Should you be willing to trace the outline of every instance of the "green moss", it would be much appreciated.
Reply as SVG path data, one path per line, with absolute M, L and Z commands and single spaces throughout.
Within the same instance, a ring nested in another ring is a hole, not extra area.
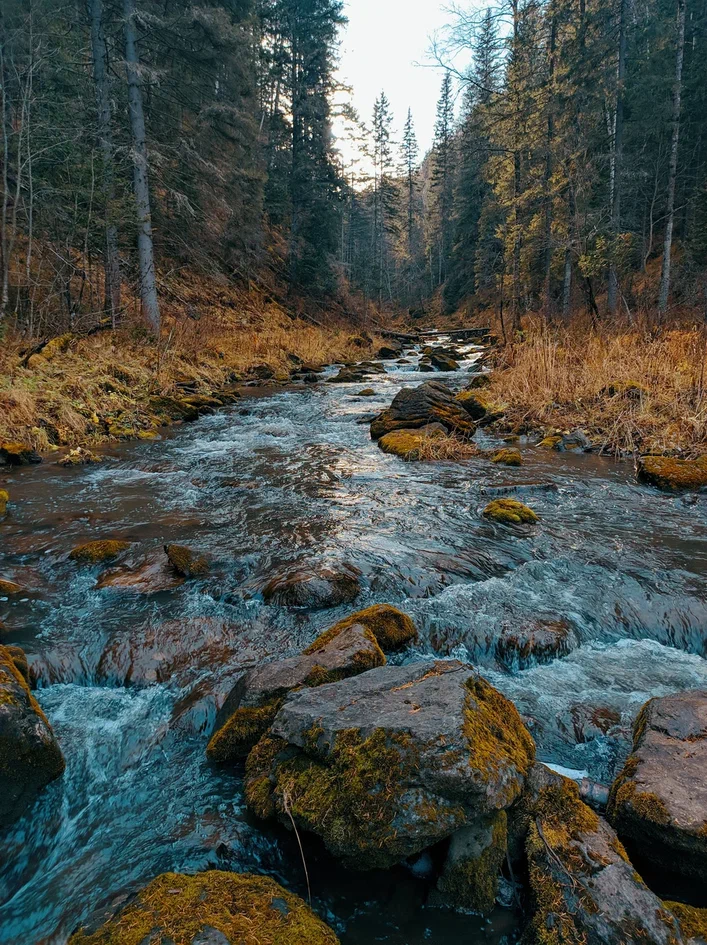
M 653 485 L 665 491 L 677 492 L 700 489 L 707 486 L 707 454 L 695 460 L 684 460 L 661 456 L 647 456 L 639 458 L 638 469 L 638 475 L 639 481 Z
M 181 576 L 186 578 L 201 577 L 208 573 L 209 569 L 209 565 L 208 561 L 204 556 L 197 553 L 186 547 L 174 544 L 164 545 L 164 550 L 173 569 Z
M 495 816 L 491 830 L 490 844 L 478 855 L 460 859 L 446 866 L 437 887 L 454 907 L 467 908 L 485 915 L 493 910 L 498 892 L 498 880 L 507 851 L 507 815 L 505 811 L 500 811 Z
M 207 747 L 207 757 L 214 762 L 229 763 L 247 758 L 248 754 L 270 727 L 283 702 L 283 698 L 276 698 L 257 708 L 244 707 L 237 709 L 230 718 L 211 738 Z
M 409 430 L 396 430 L 382 436 L 377 443 L 379 447 L 384 453 L 394 455 L 407 461 L 415 461 L 419 459 L 421 449 L 426 438 L 424 434 L 416 433 Z
M 484 517 L 503 524 L 531 524 L 539 522 L 539 518 L 535 512 L 527 506 L 517 500 L 505 498 L 501 498 L 493 501 L 485 508 L 483 513 Z
M 74 339 L 74 334 L 67 333 L 51 340 L 41 351 L 41 357 L 48 361 L 52 360 L 54 357 L 67 351 Z
M 558 435 L 551 435 L 545 437 L 541 442 L 537 444 L 538 448 L 549 450 L 556 450 L 562 442 L 562 437 Z
M 481 677 L 469 680 L 466 684 L 468 691 L 464 713 L 464 735 L 467 745 L 470 766 L 483 774 L 487 782 L 497 778 L 502 778 L 511 767 L 525 779 L 533 764 L 535 757 L 535 744 L 514 705 Z M 507 807 L 520 795 L 521 788 L 515 779 L 509 779 L 505 800 Z
M 496 402 L 486 394 L 478 391 L 466 390 L 458 394 L 455 399 L 457 403 L 461 405 L 474 421 L 481 422 L 481 421 L 490 422 L 501 417 L 506 409 L 504 405 Z
M 6 514 L 7 507 L 10 497 L 8 492 L 4 490 L 0 490 L 0 518 Z
M 491 461 L 494 463 L 509 466 L 522 466 L 522 457 L 520 451 L 516 449 L 503 449 L 492 456 Z
M 93 565 L 106 562 L 116 558 L 131 547 L 131 542 L 117 540 L 98 540 L 78 546 L 70 553 L 69 558 L 76 562 Z
M 707 943 L 707 909 L 700 909 L 678 902 L 665 902 L 664 905 L 677 918 L 684 936 L 689 939 L 695 939 Z
M 399 649 L 408 644 L 418 642 L 418 631 L 410 617 L 393 606 L 386 604 L 378 604 L 357 612 L 339 622 L 319 636 L 304 652 L 308 654 L 313 654 L 333 640 L 343 631 L 356 624 L 360 624 L 370 631 L 382 650 L 387 651 Z
M 267 877 L 214 871 L 193 876 L 168 873 L 156 878 L 117 916 L 92 935 L 81 931 L 70 938 L 70 945 L 140 945 L 149 938 L 150 945 L 189 945 L 203 929 L 214 929 L 221 933 L 231 945 L 318 945 L 337 945 L 338 938 L 300 899 Z
M 275 803 L 273 794 L 274 786 L 274 780 L 272 776 L 275 769 L 277 756 L 287 750 L 287 743 L 281 739 L 266 735 L 258 743 L 249 754 L 246 762 L 245 775 L 245 797 L 249 808 L 258 817 L 264 821 L 273 818 L 276 813 Z

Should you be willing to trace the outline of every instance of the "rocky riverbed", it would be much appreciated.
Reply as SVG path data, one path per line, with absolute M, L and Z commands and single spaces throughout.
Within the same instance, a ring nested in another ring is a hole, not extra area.
M 707 500 L 696 491 L 662 492 L 638 481 L 631 466 L 584 452 L 582 442 L 506 444 L 494 434 L 493 405 L 484 404 L 475 383 L 470 411 L 458 395 L 483 353 L 474 347 L 390 351 L 384 365 L 340 366 L 163 432 L 163 440 L 121 444 L 103 455 L 103 463 L 65 468 L 51 461 L 0 475 L 5 517 L 0 519 L 0 645 L 21 648 L 0 664 L 28 725 L 48 753 L 47 773 L 26 778 L 37 801 L 20 811 L 13 800 L 0 835 L 0 942 L 61 945 L 84 922 L 94 928 L 158 875 L 211 870 L 270 876 L 307 899 L 343 945 L 513 942 L 531 921 L 535 942 L 574 941 L 553 916 L 575 916 L 577 933 L 590 942 L 699 941 L 695 916 L 662 901 L 699 899 L 703 864 L 699 797 L 686 809 L 670 806 L 677 789 L 654 771 L 703 738 L 702 708 L 656 703 L 639 717 L 648 699 L 707 689 Z M 423 427 L 413 397 L 405 394 L 401 412 L 392 404 L 397 394 L 432 379 L 451 388 L 427 398 L 433 424 L 475 439 L 480 451 L 460 462 L 406 463 L 370 438 Z M 609 785 L 618 777 L 608 813 L 639 868 L 652 858 L 640 839 L 657 837 L 665 887 L 637 885 L 613 828 L 579 800 L 579 789 L 534 762 L 564 767 L 575 780 Z M 356 776 L 374 798 L 385 782 L 391 795 L 419 812 L 401 821 L 400 809 L 373 803 L 370 836 L 349 818 L 369 808 L 337 799 L 317 814 L 322 782 L 329 791 Z M 464 754 L 475 742 L 474 710 L 491 698 L 494 751 L 441 765 L 429 742 L 443 717 L 451 753 Z M 379 605 L 394 605 L 401 639 L 376 636 L 375 620 L 351 614 Z M 494 518 L 488 506 L 510 500 L 532 510 L 535 520 Z M 656 743 L 662 704 L 679 715 L 671 744 Z M 384 778 L 360 746 L 384 730 Z M 490 885 L 468 883 L 464 865 L 483 858 Z M 260 739 L 277 739 L 278 750 L 243 762 Z M 245 726 L 231 725 L 229 736 L 206 754 L 236 710 Z M 491 461 L 503 449 L 519 450 L 522 464 Z M 363 708 L 334 725 L 354 695 Z M 601 890 L 620 889 L 624 906 L 601 898 Z M 235 911 L 251 881 L 234 884 Z M 513 737 L 496 720 L 517 714 Z M 311 921 L 293 902 L 292 921 Z M 156 904 L 157 923 L 174 921 Z M 657 808 L 634 797 L 663 797 Z M 268 892 L 270 907 L 288 893 Z M 164 881 L 191 894 L 180 878 Z M 678 868 L 688 850 L 695 866 Z M 595 865 L 577 864 L 579 850 Z

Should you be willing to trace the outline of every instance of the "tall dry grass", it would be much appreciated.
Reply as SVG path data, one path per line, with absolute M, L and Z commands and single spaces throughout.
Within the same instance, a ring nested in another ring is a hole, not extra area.
M 608 451 L 703 452 L 707 443 L 707 333 L 702 329 L 666 331 L 658 335 L 639 331 L 598 331 L 580 328 L 555 331 L 533 326 L 523 341 L 500 354 L 498 368 L 492 379 L 491 395 L 507 403 L 507 424 L 518 432 L 534 427 L 568 430 L 580 427 L 598 439 Z

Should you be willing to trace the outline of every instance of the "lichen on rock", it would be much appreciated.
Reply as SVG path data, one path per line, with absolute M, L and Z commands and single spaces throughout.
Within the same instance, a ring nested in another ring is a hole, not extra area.
M 491 461 L 495 464 L 517 467 L 523 465 L 522 455 L 518 449 L 505 448 L 497 452 L 491 457 Z
M 93 933 L 82 930 L 72 936 L 68 945 L 174 945 L 200 945 L 206 941 L 217 941 L 226 945 L 244 945 L 251 942 L 266 945 L 338 945 L 337 936 L 301 899 L 266 876 L 233 873 L 214 870 L 192 876 L 170 873 L 159 876 L 143 889 L 119 914 Z
M 388 604 L 377 604 L 355 613 L 340 621 L 320 635 L 304 652 L 309 655 L 324 647 L 342 632 L 355 624 L 361 624 L 372 633 L 381 649 L 385 652 L 396 650 L 408 644 L 416 642 L 418 638 L 417 628 L 410 617 L 398 609 Z
M 507 854 L 507 815 L 505 811 L 499 812 L 469 827 L 463 828 L 452 836 L 442 873 L 437 881 L 437 890 L 442 894 L 444 903 L 457 908 L 469 909 L 482 914 L 488 914 L 495 906 L 501 869 Z

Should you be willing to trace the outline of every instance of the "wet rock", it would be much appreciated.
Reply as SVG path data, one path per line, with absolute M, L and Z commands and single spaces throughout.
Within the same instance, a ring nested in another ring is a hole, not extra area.
M 328 383 L 359 383 L 365 381 L 368 373 L 364 370 L 357 368 L 341 368 L 338 374 L 328 379 Z
M 84 564 L 94 565 L 114 560 L 132 547 L 129 541 L 107 539 L 94 541 L 80 545 L 73 549 L 68 557 L 72 560 Z
M 385 652 L 395 651 L 418 641 L 418 631 L 412 619 L 400 610 L 388 604 L 378 604 L 356 612 L 340 621 L 320 635 L 304 652 L 308 654 L 316 652 L 343 631 L 358 623 L 372 633 L 381 649 Z
M 174 589 L 183 584 L 185 579 L 174 571 L 164 558 L 154 556 L 104 572 L 99 576 L 96 585 L 96 589 L 117 588 L 136 593 L 149 594 L 162 592 Z
M 469 909 L 482 914 L 490 913 L 495 906 L 501 871 L 507 852 L 507 816 L 504 810 L 456 832 L 452 837 L 442 873 L 437 884 L 437 890 L 442 896 L 442 901 L 453 907 Z
M 495 500 L 487 505 L 483 513 L 484 517 L 496 522 L 504 524 L 533 524 L 539 521 L 537 514 L 527 506 L 517 500 L 506 498 L 501 498 Z
M 121 943 L 139 945 L 156 945 L 176 942 L 180 945 L 244 945 L 251 942 L 271 945 L 337 945 L 338 939 L 332 930 L 321 921 L 301 899 L 265 876 L 216 871 L 208 871 L 194 876 L 167 873 L 158 877 L 136 895 L 122 911 L 95 932 L 81 930 L 70 938 L 69 945 L 105 945 Z
M 464 391 L 457 395 L 456 400 L 463 408 L 473 420 L 481 425 L 486 426 L 503 417 L 504 411 L 504 407 L 489 398 L 489 397 L 482 393 L 470 391 Z
M 25 587 L 15 582 L 5 579 L 0 578 L 0 596 L 15 596 L 26 591 Z
M 559 443 L 554 448 L 560 452 L 569 451 L 580 451 L 587 452 L 592 450 L 593 444 L 583 431 L 579 430 L 575 430 L 568 434 L 563 435 Z
M 5 490 L 0 489 L 0 518 L 5 517 L 7 510 L 7 505 L 10 499 L 9 493 Z
M 164 545 L 164 550 L 170 564 L 176 573 L 182 577 L 187 578 L 201 577 L 207 574 L 209 570 L 209 563 L 206 557 L 184 546 L 173 544 Z
M 418 371 L 425 373 L 433 373 L 435 369 L 430 359 L 428 358 L 421 358 L 418 364 Z
M 400 357 L 402 353 L 402 346 L 390 343 L 380 347 L 376 355 L 377 358 L 384 360 L 392 360 Z
M 562 435 L 546 435 L 537 445 L 538 448 L 548 450 L 553 450 L 558 449 L 562 441 Z
M 316 374 L 310 373 L 304 375 L 302 379 L 305 384 L 309 384 L 311 385 L 318 384 L 321 378 Z
M 440 423 L 432 423 L 418 429 L 407 429 L 395 430 L 381 437 L 378 441 L 378 446 L 383 452 L 397 456 L 407 461 L 415 461 L 420 459 L 422 448 L 431 440 L 438 439 L 447 435 L 446 429 Z
M 453 372 L 459 370 L 459 363 L 453 358 L 441 353 L 433 353 L 430 357 L 430 361 L 434 368 L 442 372 Z
M 260 380 L 269 380 L 275 378 L 275 372 L 271 366 L 267 364 L 262 364 L 251 367 L 248 372 L 249 376 L 255 377 Z
M 64 468 L 78 467 L 90 465 L 99 465 L 103 459 L 91 451 L 81 447 L 72 450 L 67 454 L 58 460 L 57 464 Z
M 707 691 L 695 690 L 652 700 L 645 705 L 635 723 L 633 752 L 612 788 L 609 815 L 620 836 L 647 859 L 675 872 L 698 878 L 704 883 L 707 879 L 707 699 Z
M 675 918 L 640 879 L 610 825 L 580 800 L 577 784 L 538 764 L 531 773 L 527 789 L 517 812 L 524 833 L 533 913 L 524 940 L 539 945 L 550 943 L 584 943 L 588 945 L 683 945 L 684 941 Z
M 0 646 L 0 828 L 11 824 L 21 816 L 42 789 L 64 772 L 64 760 L 49 723 L 31 692 L 27 682 L 27 667 L 21 650 Z
M 6 442 L 0 443 L 0 462 L 10 466 L 23 466 L 42 463 L 42 457 L 30 446 L 20 442 Z
M 362 397 L 373 397 L 377 394 L 373 388 L 366 388 L 358 392 L 357 396 Z
M 249 752 L 270 727 L 286 696 L 290 691 L 304 687 L 313 687 L 361 673 L 372 668 L 385 665 L 385 657 L 373 633 L 363 624 L 354 622 L 346 626 L 334 627 L 303 654 L 289 659 L 273 661 L 254 668 L 241 677 L 218 714 L 213 734 L 207 748 L 207 757 L 216 762 L 230 762 L 246 758 Z
M 28 660 L 26 654 L 19 646 L 7 645 L 4 648 L 7 654 L 10 658 L 15 667 L 20 673 L 28 686 L 30 685 L 30 672 Z
M 480 373 L 475 375 L 467 385 L 467 390 L 469 391 L 478 390 L 490 386 L 491 382 L 490 375 L 488 374 Z
M 329 851 L 350 866 L 362 869 L 387 867 L 416 854 L 461 829 L 510 806 L 518 798 L 534 756 L 534 744 L 513 705 L 468 666 L 457 662 L 424 661 L 405 666 L 384 666 L 343 681 L 288 695 L 269 732 L 250 754 L 246 767 L 246 795 L 249 805 L 260 817 L 277 816 L 286 824 L 291 814 L 297 826 L 320 835 Z
M 695 460 L 684 460 L 661 456 L 648 456 L 640 457 L 638 461 L 638 478 L 640 482 L 655 486 L 665 491 L 674 492 L 697 490 L 707 488 L 707 454 Z
M 495 464 L 517 467 L 523 465 L 522 457 L 520 451 L 516 449 L 503 449 L 491 456 L 491 461 Z
M 415 388 L 404 389 L 397 394 L 390 407 L 378 416 L 371 425 L 371 437 L 376 440 L 396 430 L 416 429 L 436 423 L 441 424 L 446 430 L 468 438 L 473 436 L 476 426 L 466 412 L 455 401 L 451 391 L 444 385 L 435 381 L 429 381 Z
M 522 670 L 534 665 L 548 662 L 568 654 L 578 646 L 578 640 L 570 625 L 564 620 L 554 622 L 546 621 L 536 621 L 516 627 L 504 626 L 496 645 L 495 658 L 508 670 Z
M 269 604 L 275 604 L 286 607 L 314 610 L 331 608 L 353 602 L 360 592 L 359 572 L 351 566 L 343 566 L 337 569 L 329 567 L 315 568 L 307 568 L 291 571 L 274 578 L 266 584 L 262 591 L 264 600 Z
M 224 401 L 217 397 L 206 395 L 194 395 L 184 398 L 183 402 L 186 407 L 190 407 L 197 411 L 198 416 L 211 415 L 215 413 L 224 406 Z
M 149 409 L 153 414 L 171 421 L 194 422 L 199 416 L 199 411 L 196 407 L 191 405 L 180 399 L 166 396 L 152 397 L 149 402 Z

